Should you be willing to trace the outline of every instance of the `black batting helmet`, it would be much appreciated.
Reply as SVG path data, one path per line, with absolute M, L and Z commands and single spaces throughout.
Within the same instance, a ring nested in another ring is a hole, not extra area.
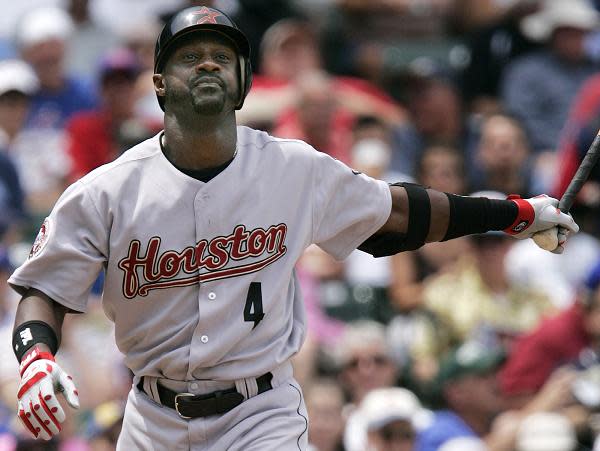
M 164 26 L 156 42 L 154 60 L 154 73 L 160 73 L 163 69 L 169 54 L 175 43 L 181 38 L 188 35 L 206 30 L 217 31 L 223 34 L 233 41 L 237 48 L 240 62 L 240 100 L 236 106 L 236 110 L 242 107 L 244 100 L 250 89 L 252 81 L 252 72 L 250 62 L 250 46 L 246 37 L 233 21 L 224 13 L 217 9 L 204 6 L 196 6 L 184 9 L 173 16 Z M 164 101 L 163 97 L 158 97 L 160 107 L 164 110 Z

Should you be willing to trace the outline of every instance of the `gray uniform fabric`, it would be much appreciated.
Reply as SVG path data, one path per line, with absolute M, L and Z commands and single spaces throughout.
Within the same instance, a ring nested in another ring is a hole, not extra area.
M 229 166 L 209 182 L 203 183 L 178 171 L 162 154 L 158 135 L 125 152 L 120 158 L 92 172 L 66 190 L 40 230 L 29 259 L 13 273 L 8 282 L 20 293 L 29 287 L 38 288 L 59 303 L 79 312 L 85 312 L 89 292 L 100 271 L 106 270 L 103 304 L 107 316 L 115 323 L 115 340 L 134 376 L 155 378 L 166 385 L 171 381 L 213 380 L 236 386 L 285 365 L 300 348 L 305 336 L 305 314 L 294 266 L 306 247 L 314 243 L 341 260 L 385 223 L 391 211 L 391 195 L 387 184 L 354 172 L 345 165 L 299 141 L 279 139 L 246 127 L 238 127 L 237 154 Z M 274 409 L 273 418 L 278 417 L 283 399 L 288 399 L 285 410 L 296 414 L 288 432 L 291 438 L 300 420 L 297 387 L 290 373 L 286 383 L 245 402 L 226 416 L 241 415 L 248 418 L 269 418 L 268 409 Z M 136 411 L 160 423 L 177 414 L 146 400 L 134 387 L 129 397 L 124 434 L 142 425 L 132 420 Z M 196 441 L 194 434 L 180 433 L 180 439 L 153 438 L 154 449 L 174 449 Z M 218 419 L 189 421 L 232 428 L 238 423 Z M 181 429 L 185 423 L 172 417 L 173 431 Z M 138 429 L 139 434 L 153 435 L 151 429 Z M 220 449 L 217 444 L 197 449 Z

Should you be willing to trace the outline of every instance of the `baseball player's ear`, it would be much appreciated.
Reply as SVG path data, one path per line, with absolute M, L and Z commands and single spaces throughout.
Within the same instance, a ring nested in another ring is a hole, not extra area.
M 153 79 L 154 89 L 157 95 L 162 96 L 164 96 L 165 92 L 164 81 L 162 74 L 153 74 Z

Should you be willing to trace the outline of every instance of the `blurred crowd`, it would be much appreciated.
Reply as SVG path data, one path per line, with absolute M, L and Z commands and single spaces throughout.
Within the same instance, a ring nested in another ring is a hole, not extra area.
M 5 283 L 11 271 L 27 257 L 38 228 L 63 190 L 74 181 L 162 129 L 162 116 L 152 86 L 154 43 L 163 23 L 180 7 L 196 3 L 219 8 L 231 15 L 251 41 L 254 82 L 238 121 L 280 137 L 299 138 L 368 175 L 391 182 L 413 181 L 445 192 L 499 198 L 518 192 L 523 197 L 546 193 L 560 197 L 600 127 L 600 0 L 167 0 L 30 0 L 5 3 L 0 27 L 0 450 L 104 451 L 114 449 L 131 377 L 114 343 L 112 327 L 102 312 L 100 279 L 87 314 L 67 316 L 58 360 L 78 384 L 82 409 L 71 414 L 59 438 L 47 443 L 30 441 L 15 418 L 18 367 L 10 346 L 15 307 L 19 299 Z M 419 250 L 377 259 L 357 250 L 346 261 L 336 261 L 313 245 L 297 264 L 309 320 L 307 341 L 294 362 L 296 377 L 303 387 L 310 420 L 310 451 L 501 451 L 600 451 L 600 166 L 581 190 L 572 211 L 582 230 L 570 239 L 563 255 L 558 256 L 496 232 L 427 245 Z

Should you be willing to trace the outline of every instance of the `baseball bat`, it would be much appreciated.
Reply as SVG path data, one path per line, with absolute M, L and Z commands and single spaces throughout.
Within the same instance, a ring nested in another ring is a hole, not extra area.
M 576 197 L 587 180 L 593 168 L 600 157 L 600 130 L 599 130 L 568 186 L 559 201 L 558 208 L 564 213 L 568 213 L 572 206 Z M 533 239 L 541 248 L 548 250 L 553 250 L 556 246 L 558 242 L 556 232 L 551 229 L 534 234 Z
M 600 129 L 588 149 L 582 161 L 564 193 L 559 201 L 558 207 L 562 212 L 567 213 L 572 206 L 577 195 L 587 180 L 593 168 L 600 157 Z

